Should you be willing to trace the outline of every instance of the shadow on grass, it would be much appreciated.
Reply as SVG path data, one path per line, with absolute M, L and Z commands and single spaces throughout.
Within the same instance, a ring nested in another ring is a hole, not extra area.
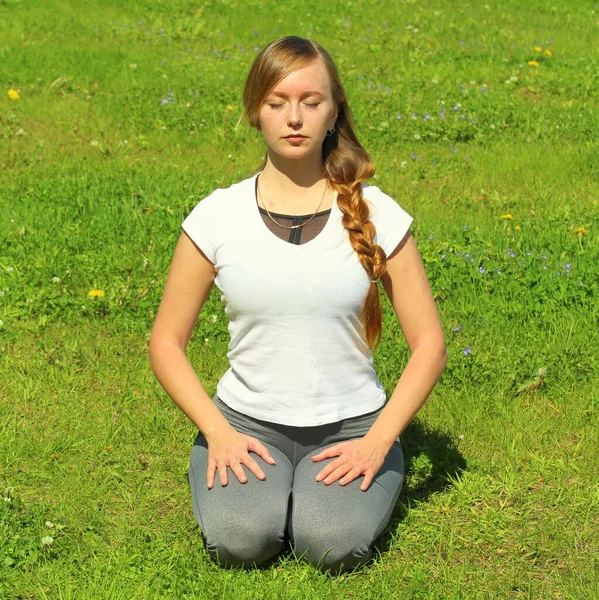
M 454 478 L 466 469 L 466 461 L 449 436 L 445 434 L 428 430 L 416 418 L 408 426 L 401 435 L 401 443 L 404 454 L 404 467 L 405 477 L 402 490 L 397 503 L 387 527 L 374 543 L 374 547 L 382 553 L 389 551 L 397 526 L 407 515 L 411 506 L 415 503 L 425 502 L 433 493 L 440 492 L 452 485 L 450 478 Z

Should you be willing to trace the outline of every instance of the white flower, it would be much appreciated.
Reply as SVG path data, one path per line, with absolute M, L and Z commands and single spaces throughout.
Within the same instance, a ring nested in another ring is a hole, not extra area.
M 91 145 L 95 147 L 97 147 L 99 144 L 99 142 L 95 140 L 94 140 L 90 142 Z
M 60 281 L 61 281 L 59 277 L 56 276 L 52 278 L 52 282 L 55 283 L 60 283 Z
M 18 136 L 20 136 L 27 135 L 23 128 L 20 128 L 20 129 L 16 131 L 15 135 Z
M 460 440 L 464 439 L 464 435 L 463 434 L 459 434 L 458 437 Z
M 414 135 L 414 139 L 418 140 L 422 139 L 421 138 L 420 134 L 416 133 Z
M 217 315 L 215 314 L 214 314 L 210 316 L 210 319 L 212 323 L 216 323 L 216 322 L 218 319 Z
M 7 268 L 6 266 L 6 271 L 9 272 L 9 273 L 14 271 L 14 268 L 12 266 L 8 266 Z
M 137 68 L 137 64 L 133 63 L 128 66 L 133 70 Z
M 41 538 L 41 544 L 44 545 L 51 545 L 54 541 L 54 539 L 53 538 L 49 536 L 46 536 Z
M 26 301 L 26 303 L 33 303 L 33 299 L 29 298 L 27 298 Z
M 46 521 L 45 524 L 46 527 L 50 528 L 54 527 L 54 524 L 50 521 Z

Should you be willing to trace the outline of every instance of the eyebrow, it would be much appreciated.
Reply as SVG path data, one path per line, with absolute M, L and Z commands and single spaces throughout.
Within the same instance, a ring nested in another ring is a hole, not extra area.
M 314 96 L 318 96 L 325 99 L 325 95 L 320 92 L 316 91 L 308 91 L 303 93 L 301 96 L 303 97 Z M 268 95 L 271 96 L 276 96 L 285 98 L 289 97 L 284 93 L 280 92 L 272 92 Z

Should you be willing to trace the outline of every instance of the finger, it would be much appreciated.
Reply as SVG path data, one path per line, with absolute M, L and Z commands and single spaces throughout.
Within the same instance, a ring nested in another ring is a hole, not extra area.
M 220 461 L 217 463 L 217 467 L 219 475 L 220 482 L 222 487 L 224 487 L 228 484 L 227 477 L 227 466 L 225 462 L 224 461 Z
M 248 454 L 243 463 L 255 476 L 262 480 L 264 480 L 266 477 L 263 471 L 255 460 Z
M 374 478 L 374 476 L 371 472 L 367 472 L 364 476 L 364 480 L 361 485 L 360 488 L 361 491 L 367 491 L 371 484 Z
M 329 485 L 345 475 L 351 470 L 352 466 L 347 464 L 345 464 L 340 466 L 327 476 L 324 480 L 325 485 Z
M 355 467 L 352 469 L 339 481 L 340 485 L 346 485 L 361 475 L 361 470 L 359 467 Z
M 243 469 L 240 462 L 231 460 L 229 465 L 232 471 L 240 482 L 242 484 L 247 482 L 247 478 Z
M 329 448 L 324 449 L 319 453 L 311 457 L 313 461 L 318 461 L 335 456 L 339 456 L 343 450 L 343 447 L 340 445 L 336 445 Z
M 327 476 L 344 462 L 339 458 L 328 463 L 317 475 L 315 480 L 320 481 L 327 477 Z
M 275 460 L 270 454 L 269 450 L 258 440 L 255 438 L 251 438 L 248 447 L 248 449 L 256 453 L 260 456 L 267 462 L 272 464 L 276 464 Z
M 210 490 L 213 487 L 216 467 L 216 461 L 213 459 L 209 459 L 208 464 L 206 476 L 207 486 Z

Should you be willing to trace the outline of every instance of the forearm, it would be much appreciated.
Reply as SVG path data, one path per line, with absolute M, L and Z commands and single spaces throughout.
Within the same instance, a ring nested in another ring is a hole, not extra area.
M 211 400 L 189 362 L 183 349 L 174 342 L 157 342 L 150 345 L 150 360 L 151 366 L 159 382 L 174 402 L 208 439 L 223 431 L 230 429 L 230 425 Z
M 368 432 L 368 437 L 379 440 L 389 449 L 427 399 L 445 368 L 447 357 L 445 347 L 423 345 L 414 350 L 389 400 L 377 419 Z

